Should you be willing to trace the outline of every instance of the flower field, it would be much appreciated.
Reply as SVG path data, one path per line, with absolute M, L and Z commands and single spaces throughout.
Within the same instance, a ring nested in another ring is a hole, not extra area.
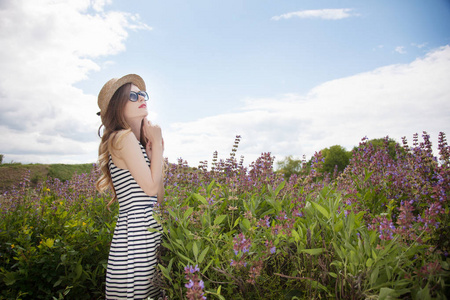
M 216 153 L 209 167 L 206 162 L 193 169 L 180 159 L 178 164 L 169 164 L 166 176 L 166 197 L 162 205 L 156 209 L 155 216 L 163 226 L 163 240 L 158 268 L 160 276 L 154 283 L 160 285 L 168 299 L 444 299 L 450 294 L 449 248 L 450 150 L 444 134 L 440 133 L 437 158 L 433 154 L 429 136 L 424 132 L 421 142 L 416 135 L 410 147 L 405 139 L 392 156 L 389 152 L 387 138 L 385 147 L 375 147 L 365 139 L 353 151 L 349 164 L 342 173 L 322 173 L 322 154 L 317 152 L 308 171 L 285 179 L 282 174 L 273 170 L 274 157 L 265 152 L 247 168 L 235 158 L 239 142 L 237 138 L 229 158 L 220 161 Z M 104 299 L 104 284 L 108 252 L 118 210 L 117 202 L 108 209 L 109 196 L 96 194 L 94 183 L 98 175 L 94 170 L 91 174 L 76 175 L 69 181 L 50 180 L 35 189 L 28 188 L 27 178 L 13 190 L 1 196 L 0 245 L 0 299 Z

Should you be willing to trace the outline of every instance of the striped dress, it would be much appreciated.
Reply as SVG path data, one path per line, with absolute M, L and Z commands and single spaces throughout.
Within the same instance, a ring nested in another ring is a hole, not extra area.
M 157 232 L 152 233 L 146 230 L 150 227 L 162 230 L 162 226 L 153 219 L 153 206 L 157 201 L 156 196 L 148 196 L 137 183 L 128 170 L 118 168 L 113 162 L 110 155 L 109 164 L 113 185 L 119 201 L 119 214 L 112 241 L 108 261 L 106 280 L 106 299 L 145 299 L 149 297 L 157 299 L 161 291 L 151 284 L 157 263 L 156 253 L 161 239 L 161 233 Z M 140 144 L 141 149 L 147 163 L 150 167 L 150 163 L 144 147 Z

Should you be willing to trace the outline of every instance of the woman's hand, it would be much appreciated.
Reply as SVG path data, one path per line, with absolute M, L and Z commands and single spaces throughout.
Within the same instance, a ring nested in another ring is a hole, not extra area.
M 143 124 L 144 134 L 150 143 L 150 146 L 159 146 L 163 147 L 163 142 L 161 128 L 157 125 L 156 124 L 152 124 L 149 120 L 145 119 L 144 118 Z
M 151 157 L 152 149 L 152 143 L 149 141 L 148 141 L 146 146 L 146 150 L 148 157 Z M 164 140 L 162 137 L 162 152 L 164 152 Z

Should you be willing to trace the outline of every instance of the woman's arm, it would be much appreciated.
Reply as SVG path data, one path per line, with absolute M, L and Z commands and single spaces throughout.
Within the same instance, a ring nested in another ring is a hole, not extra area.
M 161 204 L 164 198 L 165 193 L 164 182 L 164 176 L 162 176 L 162 178 L 159 190 L 157 195 L 158 203 Z M 148 142 L 146 146 L 146 152 L 148 157 L 151 157 L 152 153 L 152 146 L 151 142 Z M 164 140 L 162 137 L 162 150 L 164 153 Z M 162 164 L 164 170 L 164 161 Z
M 151 161 L 151 165 L 149 169 L 141 150 L 141 149 L 135 135 L 130 132 L 121 139 L 113 154 L 118 157 L 123 161 L 133 177 L 146 194 L 153 197 L 159 193 L 162 180 L 162 143 L 152 142 Z

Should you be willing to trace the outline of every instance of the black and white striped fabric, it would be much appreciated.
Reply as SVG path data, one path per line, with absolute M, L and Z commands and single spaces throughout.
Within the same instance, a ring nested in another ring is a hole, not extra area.
M 109 166 L 113 183 L 119 202 L 119 216 L 117 220 L 108 260 L 106 280 L 106 299 L 146 299 L 150 297 L 156 299 L 160 296 L 160 290 L 153 286 L 152 282 L 157 262 L 156 254 L 161 238 L 161 233 L 157 232 L 152 233 L 146 230 L 150 227 L 162 230 L 161 225 L 156 222 L 153 217 L 153 206 L 157 201 L 156 196 L 148 196 L 137 183 L 128 170 L 118 168 L 113 162 L 110 155 Z M 150 162 L 143 146 L 140 144 L 144 157 L 150 167 Z

